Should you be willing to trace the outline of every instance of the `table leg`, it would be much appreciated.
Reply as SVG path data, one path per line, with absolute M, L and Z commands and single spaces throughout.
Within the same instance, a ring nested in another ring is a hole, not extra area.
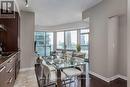
M 61 74 L 61 72 L 58 68 L 57 73 L 57 87 L 62 87 Z
M 82 74 L 81 77 L 81 87 L 86 87 L 86 75 Z

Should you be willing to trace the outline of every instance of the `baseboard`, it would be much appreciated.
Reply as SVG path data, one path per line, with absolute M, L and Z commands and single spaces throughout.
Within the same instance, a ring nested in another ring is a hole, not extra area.
M 107 78 L 94 72 L 90 71 L 89 70 L 89 74 L 90 74 L 97 77 L 98 78 L 99 78 L 107 82 L 111 82 L 109 80 L 109 78 Z
M 127 77 L 119 74 L 118 77 L 122 79 L 127 80 Z
M 108 78 L 98 74 L 94 72 L 90 71 L 89 74 L 93 75 L 107 82 L 113 81 L 114 80 L 118 78 L 120 78 L 126 80 L 127 80 L 127 77 L 119 74 L 120 75 L 116 75 L 112 77 Z
M 114 75 L 116 76 L 113 76 L 107 79 L 109 79 L 109 82 L 119 78 L 119 75 Z
M 29 67 L 31 68 L 24 68 L 20 69 L 20 72 L 29 71 L 30 70 L 34 70 L 34 67 Z

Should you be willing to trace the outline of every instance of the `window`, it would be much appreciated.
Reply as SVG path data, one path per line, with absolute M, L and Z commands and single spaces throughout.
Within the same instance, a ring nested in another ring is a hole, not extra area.
M 61 32 L 57 32 L 57 49 L 63 49 L 72 50 L 76 50 L 77 40 L 77 30 L 73 30 L 75 31 L 67 31 Z M 66 48 L 65 49 L 65 47 L 66 47 Z
M 44 47 L 45 43 L 44 42 L 45 40 L 44 35 L 45 37 L 45 32 L 35 32 L 35 51 L 39 54 L 43 56 L 44 56 L 44 52 L 45 48 Z
M 35 32 L 35 51 L 41 56 L 49 56 L 51 51 L 53 50 L 53 32 Z
M 89 50 L 89 29 L 82 29 L 78 30 L 69 30 L 58 32 L 55 33 L 57 34 L 56 41 L 53 42 L 54 34 L 53 32 L 35 32 L 35 51 L 39 54 L 41 55 L 39 56 L 50 56 L 51 51 L 53 51 L 53 45 L 57 47 L 57 49 L 75 50 L 76 50 L 76 45 L 79 44 L 80 44 L 81 48 L 81 52 L 86 54 L 85 58 L 88 58 Z
M 66 49 L 72 50 L 76 50 L 77 40 L 77 30 L 73 30 L 75 31 L 66 31 L 65 34 L 65 41 Z
M 89 29 L 84 29 L 80 30 L 80 40 L 81 52 L 86 53 L 86 56 L 84 57 L 88 58 L 89 46 Z
M 64 49 L 64 32 L 57 32 L 57 49 Z
M 46 37 L 46 56 L 50 56 L 50 52 L 53 51 L 53 33 L 51 32 L 46 32 L 45 39 Z

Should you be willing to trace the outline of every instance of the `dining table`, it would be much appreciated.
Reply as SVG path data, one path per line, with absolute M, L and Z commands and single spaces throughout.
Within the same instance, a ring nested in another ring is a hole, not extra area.
M 80 76 L 81 82 L 81 87 L 86 87 L 86 74 L 85 70 L 87 62 L 86 63 L 85 59 L 81 58 L 73 57 L 69 59 L 63 58 L 56 58 L 52 57 L 48 57 L 43 59 L 45 60 L 47 64 L 51 65 L 56 69 L 57 73 L 57 87 L 62 87 L 61 72 L 63 69 L 70 68 L 74 67 L 83 66 L 83 72 Z

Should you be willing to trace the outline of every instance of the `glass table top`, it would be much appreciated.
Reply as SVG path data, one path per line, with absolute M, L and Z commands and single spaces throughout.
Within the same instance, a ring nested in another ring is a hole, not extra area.
M 67 59 L 55 58 L 57 59 L 48 58 L 44 58 L 44 60 L 45 60 L 47 64 L 51 64 L 52 65 L 57 69 L 62 69 L 72 67 L 74 67 L 86 64 L 88 62 L 85 62 L 85 59 L 79 58 L 72 57 L 74 58 Z

